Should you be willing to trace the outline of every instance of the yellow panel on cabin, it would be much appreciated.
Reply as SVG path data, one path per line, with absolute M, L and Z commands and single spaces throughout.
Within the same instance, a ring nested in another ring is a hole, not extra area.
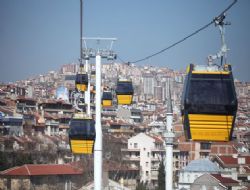
M 102 104 L 104 107 L 107 106 L 112 106 L 112 101 L 110 100 L 102 100 Z
M 229 141 L 230 133 L 230 129 L 200 129 L 192 128 L 190 129 L 192 140 L 205 141 Z
M 76 88 L 80 91 L 86 91 L 87 89 L 87 85 L 83 84 L 76 84 Z
M 132 102 L 132 97 L 134 96 L 130 95 L 117 95 L 118 105 L 130 105 Z
M 233 116 L 229 115 L 217 115 L 201 114 L 189 114 L 188 116 L 190 121 L 206 121 L 210 122 L 208 121 L 223 122 L 232 122 L 233 120 Z
M 209 125 L 216 127 L 221 128 L 219 127 L 225 128 L 226 126 L 226 128 L 230 127 L 231 129 L 232 122 L 225 122 L 227 121 L 223 122 L 209 122 L 203 121 L 205 122 L 199 121 L 190 121 L 190 126 L 198 127 L 201 126 L 205 125 L 206 126 L 211 126 Z
M 228 71 L 192 71 L 193 74 L 216 74 L 227 75 L 231 73 Z
M 92 140 L 72 140 L 70 141 L 71 145 L 71 148 L 73 153 L 78 154 L 90 154 L 94 153 L 91 151 L 93 151 L 94 141 Z

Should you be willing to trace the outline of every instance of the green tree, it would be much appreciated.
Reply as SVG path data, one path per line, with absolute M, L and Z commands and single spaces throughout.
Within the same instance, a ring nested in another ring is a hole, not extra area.
M 7 169 L 9 166 L 7 156 L 4 152 L 0 152 L 0 171 Z
M 165 190 L 165 168 L 163 160 L 160 162 L 160 163 L 158 171 L 158 190 Z
M 146 185 L 145 183 L 141 182 L 137 184 L 136 190 L 147 190 Z

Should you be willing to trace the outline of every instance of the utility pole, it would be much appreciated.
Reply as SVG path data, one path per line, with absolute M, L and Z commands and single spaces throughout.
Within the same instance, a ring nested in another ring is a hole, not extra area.
M 95 106 L 96 112 L 95 125 L 96 133 L 96 137 L 94 149 L 94 189 L 97 190 L 101 190 L 102 188 L 102 135 L 101 116 L 101 57 L 99 53 L 100 52 L 97 52 L 96 59 L 96 108 Z
M 96 64 L 95 66 L 96 70 L 96 78 L 95 82 L 96 88 L 95 107 L 96 113 L 95 120 L 95 124 L 96 136 L 94 150 L 94 189 L 97 190 L 101 190 L 103 189 L 102 184 L 102 136 L 101 115 L 101 96 L 102 94 L 101 89 L 101 85 L 102 81 L 101 80 L 102 76 L 101 69 L 102 68 L 101 63 L 101 59 L 104 58 L 111 60 L 116 58 L 116 54 L 111 50 L 112 48 L 113 42 L 117 40 L 116 38 L 102 38 L 96 37 L 98 38 L 82 38 L 82 40 L 84 40 L 85 47 L 82 52 L 84 59 L 88 60 L 90 58 L 94 58 L 95 56 Z M 103 41 L 111 41 L 111 45 L 109 49 L 100 49 L 96 50 L 87 48 L 86 43 L 87 40 L 94 40 L 98 42 Z
M 96 72 L 96 82 L 95 80 L 96 86 L 95 109 L 96 109 L 95 124 L 96 137 L 95 141 L 94 150 L 94 189 L 97 190 L 101 190 L 103 189 L 102 184 L 102 137 L 101 114 L 101 77 L 102 79 L 101 72 L 101 58 L 105 58 L 109 60 L 112 60 L 116 58 L 116 54 L 112 51 L 113 43 L 118 39 L 114 38 L 83 38 L 83 32 L 82 27 L 83 29 L 82 20 L 83 4 L 83 0 L 80 0 L 80 36 L 81 34 L 80 43 L 80 68 L 84 67 L 82 62 L 84 58 L 86 62 L 85 69 L 86 73 L 88 73 L 88 89 L 86 93 L 85 94 L 85 103 L 87 102 L 88 103 L 87 108 L 87 114 L 90 115 L 90 77 L 91 73 L 89 73 L 91 69 L 88 68 L 90 68 L 90 64 L 88 62 L 89 59 L 95 57 L 96 61 L 96 66 L 95 64 Z M 96 40 L 99 44 L 101 40 L 102 41 L 110 41 L 111 43 L 110 48 L 108 49 L 104 49 L 100 50 L 88 49 L 86 41 L 89 40 Z M 83 48 L 82 42 L 84 42 L 85 48 Z
M 90 99 L 91 101 L 90 96 L 90 84 L 91 76 L 90 78 L 91 74 L 91 68 L 89 63 L 87 59 L 85 61 L 85 71 L 88 75 L 88 82 L 89 80 L 88 85 L 88 87 L 86 92 L 85 93 L 85 102 L 88 102 L 86 110 L 87 115 L 91 116 L 89 115 L 91 115 L 90 110 Z
M 83 0 L 80 0 L 80 67 L 83 67 L 83 59 L 85 59 L 85 71 L 87 74 L 90 69 L 89 68 L 88 57 L 83 57 L 83 53 L 82 52 L 83 48 L 82 41 L 83 43 L 82 37 L 83 39 Z M 88 102 L 86 110 L 87 115 L 91 116 L 90 115 L 90 82 L 88 82 L 88 85 L 87 90 L 84 94 L 85 103 Z M 88 81 L 90 81 L 90 74 L 88 74 Z M 86 47 L 86 44 L 85 45 Z
M 164 133 L 166 151 L 165 154 L 166 155 L 165 160 L 165 190 L 172 190 L 173 188 L 173 141 L 175 136 L 173 132 L 173 128 L 172 124 L 173 120 L 173 113 L 171 95 L 170 84 L 170 80 L 168 80 L 169 87 L 169 91 L 167 105 L 167 122 L 166 129 Z

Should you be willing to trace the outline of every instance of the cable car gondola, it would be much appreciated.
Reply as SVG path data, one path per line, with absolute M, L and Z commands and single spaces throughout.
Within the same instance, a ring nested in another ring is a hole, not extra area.
M 235 90 L 233 77 L 230 65 L 225 64 L 222 69 L 215 65 L 213 66 L 190 65 L 187 70 L 187 74 L 182 99 L 182 112 L 185 135 L 187 139 L 201 141 L 230 141 L 232 138 L 233 129 L 237 110 L 237 98 Z
M 102 98 L 102 106 L 105 107 L 112 106 L 112 95 L 111 91 L 103 91 Z
M 76 75 L 75 84 L 76 90 L 80 91 L 78 92 L 83 92 L 87 90 L 88 84 L 88 77 L 87 73 L 77 73 Z
M 118 105 L 130 105 L 132 102 L 133 94 L 134 92 L 132 82 L 131 80 L 123 79 L 124 80 L 120 79 L 119 79 L 117 83 L 116 91 L 117 101 Z
M 70 144 L 71 149 L 72 153 L 77 154 L 92 154 L 93 152 L 94 144 L 96 135 L 95 130 L 95 122 L 91 117 L 87 117 L 82 113 L 75 113 L 70 122 L 69 138 Z

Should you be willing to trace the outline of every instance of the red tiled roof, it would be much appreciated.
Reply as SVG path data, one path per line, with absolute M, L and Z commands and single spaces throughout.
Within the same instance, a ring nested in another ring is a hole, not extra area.
M 237 158 L 235 158 L 231 156 L 216 156 L 226 165 L 238 165 L 238 158 L 245 158 L 245 164 L 243 165 L 249 165 L 250 163 L 250 156 L 240 156 Z
M 240 183 L 238 181 L 231 179 L 233 178 L 223 177 L 219 174 L 209 174 L 212 176 L 222 183 L 223 185 L 232 184 L 238 185 Z
M 58 115 L 54 115 L 50 113 L 46 112 L 44 114 L 44 118 L 52 119 L 57 120 L 59 119 Z
M 163 143 L 165 142 L 159 137 L 153 136 L 153 138 L 154 138 L 156 143 L 164 144 Z
M 46 104 L 55 104 L 60 103 L 66 105 L 70 105 L 70 103 L 68 103 L 61 99 L 58 100 L 54 99 L 47 99 L 41 103 Z
M 156 141 L 154 142 L 160 144 L 164 143 L 164 140 L 159 137 L 151 135 L 146 135 L 154 139 Z
M 48 175 L 79 175 L 83 173 L 83 171 L 79 169 L 75 168 L 71 165 L 67 164 L 46 164 L 36 165 L 29 164 L 25 165 L 12 168 L 9 169 L 1 172 L 0 175 L 7 176 L 29 176 Z
M 29 101 L 33 101 L 36 102 L 36 100 L 32 98 L 30 98 L 23 96 L 19 96 L 15 99 L 18 101 L 19 100 L 24 100 L 25 102 L 25 100 Z

